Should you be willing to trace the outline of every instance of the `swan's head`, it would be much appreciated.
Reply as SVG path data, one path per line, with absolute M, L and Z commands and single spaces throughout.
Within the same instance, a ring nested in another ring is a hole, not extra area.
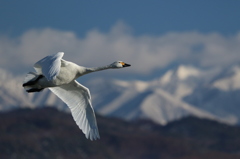
M 129 64 L 125 63 L 121 61 L 117 61 L 115 62 L 110 65 L 112 69 L 113 68 L 120 68 L 132 66 Z

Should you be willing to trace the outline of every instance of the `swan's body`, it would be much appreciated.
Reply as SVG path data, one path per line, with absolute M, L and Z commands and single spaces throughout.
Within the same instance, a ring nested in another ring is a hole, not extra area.
M 88 73 L 113 68 L 121 68 L 131 66 L 120 61 L 118 61 L 106 66 L 93 68 L 89 68 L 83 67 L 71 62 L 63 60 L 62 58 L 64 54 L 62 51 L 58 53 L 50 56 L 48 56 L 37 62 L 34 66 L 36 73 L 30 72 L 27 75 L 24 81 L 23 87 L 25 88 L 27 92 L 38 92 L 44 89 L 44 88 L 48 88 L 68 105 L 71 111 L 73 117 L 79 127 L 83 132 L 87 138 L 94 139 L 100 138 L 99 134 L 96 120 L 93 108 L 92 109 L 90 93 L 88 89 L 76 81 L 77 78 Z

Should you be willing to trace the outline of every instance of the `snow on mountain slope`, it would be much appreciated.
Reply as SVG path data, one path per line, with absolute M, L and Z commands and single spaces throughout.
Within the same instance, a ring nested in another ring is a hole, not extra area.
M 193 90 L 198 84 L 202 79 L 203 73 L 202 71 L 191 66 L 188 66 L 180 65 L 178 68 L 167 71 L 159 80 L 159 86 L 161 86 L 161 88 L 171 94 L 176 98 L 178 99 L 182 99 L 183 97 L 188 95 L 192 93 Z
M 231 69 L 226 72 L 224 77 L 219 79 L 215 81 L 214 80 L 213 87 L 214 87 L 224 91 L 239 90 L 240 90 L 240 67 L 238 64 L 237 66 L 233 66 Z M 226 75 L 227 74 L 229 75 Z
M 139 106 L 143 101 L 149 94 L 151 92 L 145 91 L 147 92 L 138 92 L 137 90 L 130 88 L 131 89 L 127 89 L 113 101 L 107 105 L 106 105 L 97 111 L 100 113 L 100 114 L 108 116 L 113 116 L 126 119 L 127 120 L 132 120 L 141 118 L 142 113 Z
M 147 98 L 141 105 L 141 108 L 148 119 L 150 118 L 157 123 L 164 125 L 166 124 L 170 121 L 176 120 L 186 116 L 193 116 L 201 118 L 204 118 L 221 122 L 229 124 L 236 124 L 237 120 L 236 118 L 227 118 L 229 119 L 218 117 L 206 111 L 197 108 L 180 100 L 173 97 L 173 96 L 166 92 L 160 89 L 156 89 L 154 93 Z
M 238 124 L 240 121 L 240 70 L 240 66 L 238 65 L 235 65 L 223 70 L 217 75 L 209 82 L 199 86 L 200 87 L 196 87 L 192 94 L 188 95 L 189 96 L 184 97 L 184 101 L 185 101 L 195 106 L 211 113 L 215 115 L 220 116 L 227 118 L 233 118 L 233 117 L 238 119 Z
M 173 80 L 177 80 L 176 79 L 183 81 L 191 77 L 197 77 L 201 75 L 202 73 L 202 71 L 198 69 L 191 66 L 187 66 L 182 65 L 178 66 L 175 70 L 170 70 L 168 71 L 161 77 L 160 82 L 161 84 L 165 85 L 169 83 Z
M 96 104 L 95 110 L 102 115 L 106 116 L 110 116 L 117 117 L 127 120 L 150 119 L 159 124 L 164 125 L 171 121 L 176 120 L 189 115 L 194 116 L 201 118 L 207 118 L 212 120 L 216 120 L 220 122 L 231 124 L 235 124 L 238 120 L 235 118 L 227 118 L 227 119 L 219 117 L 188 104 L 180 99 L 175 98 L 174 96 L 160 88 L 155 81 L 150 82 L 134 81 L 129 81 L 129 82 L 117 80 L 114 80 L 110 82 L 108 80 L 108 90 L 105 89 L 105 91 L 113 91 L 112 93 L 108 93 L 102 98 L 104 105 L 100 105 Z M 96 87 L 99 83 L 90 82 L 92 87 L 91 91 L 94 95 L 98 87 Z M 109 94 L 115 94 L 114 101 L 107 97 Z M 117 94 L 115 88 L 120 87 Z M 92 103 L 95 104 L 95 98 Z M 103 79 L 101 82 L 104 83 Z M 110 89 L 114 87 L 115 89 Z
M 182 65 L 181 65 L 177 67 L 177 68 L 169 70 L 162 76 L 161 76 L 159 80 L 159 87 L 171 94 L 176 98 L 178 99 L 182 99 L 187 96 L 193 93 L 194 90 L 201 85 L 203 85 L 207 83 L 213 79 L 219 72 L 221 70 L 213 68 L 209 69 L 199 69 L 192 66 L 186 65 L 188 66 Z
M 191 66 L 188 66 L 180 65 L 177 70 L 176 73 L 177 71 L 177 75 L 180 80 L 184 80 L 188 78 L 189 77 L 198 77 L 201 73 L 201 71 L 200 70 L 195 68 Z

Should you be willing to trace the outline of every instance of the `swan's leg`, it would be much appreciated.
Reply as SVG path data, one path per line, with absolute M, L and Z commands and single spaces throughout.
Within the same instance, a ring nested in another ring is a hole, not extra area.
M 39 92 L 43 90 L 44 88 L 39 89 L 37 88 L 33 88 L 25 91 L 29 92 L 27 93 L 38 92 Z
M 28 82 L 23 84 L 22 86 L 25 87 L 26 86 L 35 85 L 38 81 L 40 79 L 45 76 L 41 75 L 40 75 L 33 81 L 28 81 Z

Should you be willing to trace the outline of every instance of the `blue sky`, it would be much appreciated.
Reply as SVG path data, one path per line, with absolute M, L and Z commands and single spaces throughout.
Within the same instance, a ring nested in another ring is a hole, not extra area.
M 71 60 L 81 65 L 95 66 L 104 64 L 118 60 L 123 60 L 134 65 L 127 71 L 120 71 L 135 76 L 154 76 L 154 74 L 174 63 L 181 63 L 194 64 L 205 67 L 218 67 L 223 64 L 227 65 L 231 63 L 240 61 L 239 50 L 240 38 L 240 23 L 239 19 L 240 15 L 240 1 L 234 0 L 198 0 L 194 1 L 190 0 L 174 0 L 162 1 L 154 0 L 150 1 L 138 0 L 121 1 L 119 0 L 89 1 L 76 0 L 72 1 L 59 1 L 47 0 L 39 1 L 21 0 L 1 1 L 0 10 L 0 54 L 3 55 L 0 61 L 0 67 L 15 72 L 23 73 L 25 69 L 29 68 L 40 58 L 58 51 L 64 51 L 66 60 Z M 15 65 L 4 62 L 12 59 L 13 57 L 18 59 Z M 109 74 L 114 74 L 111 70 Z
M 122 1 L 118 0 L 90 1 L 85 0 L 63 1 L 64 0 L 57 1 L 49 0 L 47 1 L 15 0 L 9 1 L 1 1 L 0 12 L 0 19 L 1 23 L 0 32 L 3 34 L 9 34 L 18 35 L 29 29 L 50 27 L 62 30 L 71 30 L 81 36 L 91 29 L 96 28 L 104 32 L 108 31 L 118 20 L 122 20 L 133 29 L 134 33 L 138 35 L 145 34 L 159 35 L 171 31 L 189 31 L 211 32 L 216 31 L 227 35 L 235 33 L 239 30 L 240 23 L 239 21 L 240 13 L 239 9 L 240 1 L 234 0 L 198 0 L 194 1 L 190 0 L 173 0 L 163 1 L 153 0 L 149 1 L 143 0 L 138 0 Z

